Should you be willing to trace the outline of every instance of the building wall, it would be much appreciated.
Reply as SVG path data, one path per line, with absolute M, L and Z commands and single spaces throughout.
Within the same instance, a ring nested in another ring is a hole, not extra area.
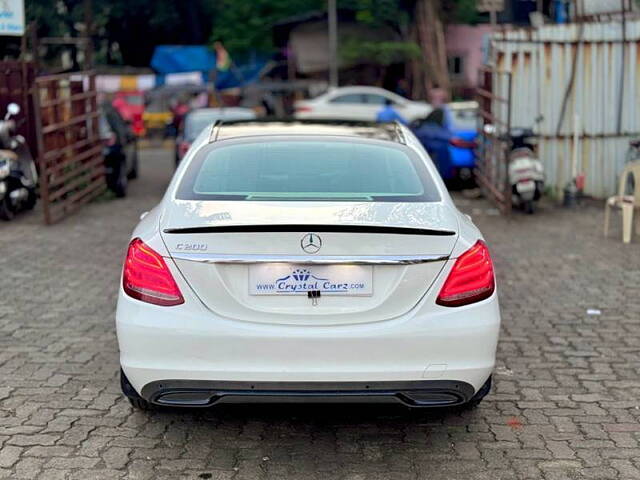
M 329 56 L 327 23 L 323 21 L 315 21 L 301 24 L 292 29 L 289 38 L 289 47 L 295 58 L 297 71 L 304 74 L 310 74 L 327 71 L 329 67 Z M 394 32 L 387 28 L 381 28 L 375 29 L 352 22 L 338 22 L 339 43 L 343 43 L 351 38 L 356 38 L 361 40 L 388 41 L 396 40 Z M 351 67 L 338 58 L 340 68 Z
M 483 24 L 475 26 L 458 24 L 448 26 L 445 33 L 447 56 L 450 60 L 456 57 L 462 58 L 462 65 L 463 71 L 461 76 L 456 78 L 452 77 L 452 84 L 459 87 L 474 87 L 477 83 L 477 72 L 479 67 L 484 64 L 484 56 L 483 46 L 487 43 L 483 40 L 491 34 L 492 30 L 491 26 Z

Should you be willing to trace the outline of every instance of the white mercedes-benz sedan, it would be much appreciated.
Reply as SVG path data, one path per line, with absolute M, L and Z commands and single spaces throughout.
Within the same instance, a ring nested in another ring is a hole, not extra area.
M 408 129 L 396 124 L 249 121 L 235 124 L 215 124 L 201 133 L 178 168 L 160 204 L 143 217 L 133 233 L 124 264 L 116 318 L 120 353 L 122 390 L 135 406 L 208 406 L 225 402 L 274 401 L 391 401 L 414 407 L 475 405 L 489 392 L 500 325 L 500 315 L 492 262 L 486 244 L 470 219 L 456 209 L 427 153 Z

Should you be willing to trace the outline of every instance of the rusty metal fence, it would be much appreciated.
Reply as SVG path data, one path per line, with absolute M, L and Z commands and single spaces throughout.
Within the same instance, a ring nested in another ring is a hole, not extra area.
M 95 72 L 87 71 L 37 77 L 34 84 L 33 97 L 40 180 L 40 192 L 44 213 L 45 222 L 49 224 L 57 222 L 103 192 L 106 187 L 101 143 L 99 131 L 99 116 L 95 83 Z
M 479 80 L 476 92 L 479 109 L 479 140 L 477 150 L 478 161 L 475 173 L 477 182 L 485 195 L 496 204 L 503 214 L 508 214 L 511 210 L 511 187 L 508 177 L 508 163 L 510 146 L 509 133 L 511 126 L 511 73 L 497 70 L 488 66 L 482 66 L 479 72 Z

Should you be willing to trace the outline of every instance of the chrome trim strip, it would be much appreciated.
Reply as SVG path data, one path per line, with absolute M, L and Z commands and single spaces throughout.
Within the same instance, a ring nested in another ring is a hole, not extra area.
M 302 234 L 310 232 L 329 233 L 364 233 L 387 234 L 415 235 L 436 236 L 454 236 L 456 232 L 448 230 L 435 230 L 427 228 L 400 227 L 373 225 L 337 225 L 315 224 L 271 224 L 269 225 L 226 225 L 191 227 L 169 228 L 162 230 L 167 234 L 187 234 L 210 233 L 255 233 L 264 232 L 268 233 L 279 232 L 298 232 Z
M 303 255 L 273 255 L 251 254 L 218 254 L 173 252 L 170 256 L 175 260 L 183 260 L 211 264 L 253 264 L 276 263 L 311 264 L 319 264 L 323 265 L 338 264 L 361 265 L 406 265 L 427 263 L 447 260 L 449 255 L 436 254 L 426 255 L 382 255 L 360 256 L 337 256 L 323 255 L 319 256 Z

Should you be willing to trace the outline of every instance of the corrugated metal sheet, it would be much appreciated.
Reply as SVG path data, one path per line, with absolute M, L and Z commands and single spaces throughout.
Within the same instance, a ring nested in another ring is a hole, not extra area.
M 619 13 L 623 10 L 628 11 L 634 7 L 632 0 L 577 0 L 575 3 L 577 11 L 577 15 L 581 17 L 603 14 Z
M 640 20 L 628 20 L 624 29 L 621 21 L 544 26 L 538 29 L 520 29 L 499 31 L 492 35 L 492 56 L 497 69 L 512 72 L 511 126 L 532 127 L 541 135 L 539 154 L 545 166 L 549 184 L 561 190 L 570 178 L 573 146 L 574 116 L 578 115 L 578 169 L 586 173 L 586 193 L 596 197 L 604 197 L 614 193 L 630 140 L 640 135 Z M 503 86 L 496 84 L 494 91 L 501 96 L 507 96 Z M 496 104 L 496 114 L 504 116 L 499 109 Z

